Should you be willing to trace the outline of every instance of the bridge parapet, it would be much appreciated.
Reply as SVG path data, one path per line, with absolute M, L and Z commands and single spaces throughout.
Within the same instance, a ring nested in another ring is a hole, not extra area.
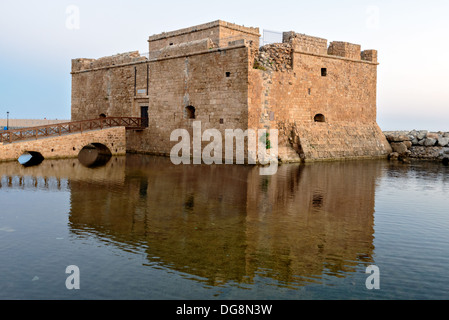
M 148 122 L 147 119 L 127 117 L 113 117 L 109 118 L 104 118 L 72 122 L 54 124 L 6 131 L 0 133 L 0 143 L 6 144 L 11 143 L 29 140 L 39 140 L 37 139 L 52 137 L 98 130 L 102 130 L 107 128 L 120 127 L 124 127 L 128 130 L 136 130 L 145 128 Z
M 23 154 L 31 152 L 38 152 L 46 159 L 76 158 L 82 149 L 86 146 L 94 143 L 104 145 L 110 150 L 112 155 L 126 155 L 126 127 L 120 126 L 99 130 L 95 130 L 71 133 L 72 134 L 56 135 L 51 136 L 45 135 L 46 139 L 41 138 L 32 140 L 29 137 L 27 140 L 15 141 L 15 143 L 0 143 L 0 161 L 15 161 Z

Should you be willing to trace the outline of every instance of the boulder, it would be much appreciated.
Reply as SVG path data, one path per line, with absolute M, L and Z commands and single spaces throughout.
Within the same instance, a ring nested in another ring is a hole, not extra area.
M 422 140 L 426 138 L 428 133 L 428 131 L 422 130 L 423 131 L 419 131 L 417 135 L 416 134 L 416 138 L 419 140 Z
M 415 137 L 418 135 L 418 131 L 417 130 L 413 130 L 409 132 L 409 135 Z
M 437 139 L 431 138 L 427 138 L 426 140 L 425 138 L 424 145 L 424 146 L 428 147 L 435 146 L 437 143 Z
M 408 135 L 407 135 L 399 133 L 389 133 L 391 134 L 387 134 L 386 137 L 389 142 L 399 142 L 410 141 L 413 139 Z
M 438 133 L 428 133 L 427 135 L 427 139 L 435 139 L 436 141 L 440 138 L 439 137 Z
M 449 136 L 448 138 L 440 137 L 438 140 L 438 145 L 442 147 L 445 147 L 449 145 Z
M 395 152 L 398 153 L 400 155 L 404 154 L 409 150 L 404 142 L 394 142 L 390 144 L 392 148 L 394 153 Z
M 411 148 L 413 144 L 412 141 L 405 141 L 403 142 L 404 144 L 407 148 L 408 149 L 410 149 Z
M 390 160 L 398 160 L 400 155 L 396 152 L 394 152 L 390 154 L 389 157 Z

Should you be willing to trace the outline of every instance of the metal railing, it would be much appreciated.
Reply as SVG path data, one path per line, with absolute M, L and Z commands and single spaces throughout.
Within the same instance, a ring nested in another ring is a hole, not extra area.
M 148 126 L 148 119 L 144 118 L 122 117 L 112 117 L 110 118 L 105 118 L 72 122 L 62 123 L 50 125 L 34 127 L 12 130 L 0 132 L 0 143 L 10 143 L 27 140 L 36 140 L 42 138 L 65 135 L 75 133 L 80 133 L 88 131 L 99 130 L 115 127 L 124 127 L 128 130 L 135 129 L 142 129 Z

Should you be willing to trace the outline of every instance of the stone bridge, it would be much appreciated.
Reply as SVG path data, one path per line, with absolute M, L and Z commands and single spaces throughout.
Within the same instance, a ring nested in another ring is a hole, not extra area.
M 25 154 L 38 155 L 44 159 L 51 159 L 74 158 L 78 157 L 80 152 L 88 148 L 98 148 L 112 155 L 122 155 L 126 154 L 126 130 L 138 130 L 143 128 L 141 118 L 105 118 L 99 119 L 65 123 L 46 126 L 7 131 L 0 133 L 0 161 L 15 161 Z

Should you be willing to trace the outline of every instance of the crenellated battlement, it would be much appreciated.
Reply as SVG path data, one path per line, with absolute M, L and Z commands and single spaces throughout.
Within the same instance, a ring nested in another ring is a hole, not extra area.
M 353 44 L 348 42 L 338 41 L 333 41 L 328 45 L 328 40 L 321 38 L 306 35 L 291 31 L 283 33 L 283 43 L 290 43 L 294 51 L 298 52 L 339 57 L 354 60 L 368 61 L 370 62 L 377 63 L 377 50 L 369 50 L 361 51 L 361 46 L 357 44 Z
M 87 58 L 73 59 L 72 62 L 72 72 L 77 72 L 102 68 L 127 64 L 147 61 L 148 59 L 140 54 L 138 50 L 130 52 L 115 55 L 96 59 L 85 59 Z

